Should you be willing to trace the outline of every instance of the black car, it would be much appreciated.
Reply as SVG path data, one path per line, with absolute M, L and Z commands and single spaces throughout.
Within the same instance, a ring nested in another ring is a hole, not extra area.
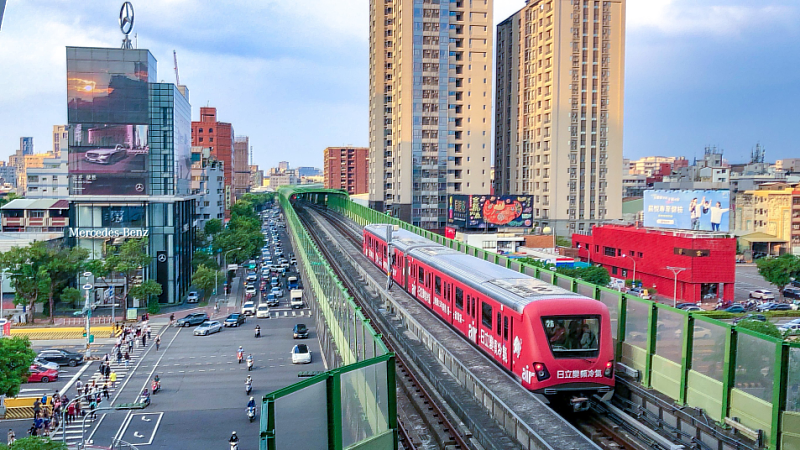
M 198 325 L 208 320 L 209 320 L 209 316 L 205 313 L 191 313 L 182 318 L 177 320 L 177 326 L 181 326 L 186 327 L 193 325 Z
M 71 367 L 75 367 L 83 362 L 84 357 L 82 354 L 60 349 L 47 349 L 42 351 L 36 356 L 39 359 L 57 364 L 61 366 L 67 365 Z
M 796 287 L 786 287 L 783 292 L 783 296 L 786 298 L 800 299 L 800 288 Z
M 689 307 L 697 306 L 697 303 L 692 302 L 688 302 L 686 303 L 678 303 L 676 306 L 677 309 L 683 309 Z
M 293 329 L 293 338 L 297 339 L 300 338 L 308 338 L 309 332 L 309 331 L 305 324 L 299 323 L 301 324 L 296 324 Z
M 244 314 L 236 313 L 228 315 L 224 322 L 224 327 L 237 327 L 244 324 L 246 321 L 246 317 Z
M 765 316 L 761 314 L 748 314 L 743 316 L 735 318 L 733 321 L 733 324 L 736 324 L 742 321 L 749 320 L 755 321 L 766 322 L 767 320 Z

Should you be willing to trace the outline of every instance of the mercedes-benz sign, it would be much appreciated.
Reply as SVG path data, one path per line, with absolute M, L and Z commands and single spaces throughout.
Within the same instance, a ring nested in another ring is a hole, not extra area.
M 120 28 L 123 34 L 128 35 L 132 30 L 134 23 L 134 9 L 130 1 L 125 1 L 121 8 L 119 18 L 119 22 Z

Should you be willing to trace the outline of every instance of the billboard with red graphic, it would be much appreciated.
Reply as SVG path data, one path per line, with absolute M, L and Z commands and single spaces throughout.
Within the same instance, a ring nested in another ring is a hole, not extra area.
M 506 196 L 482 195 L 449 195 L 448 200 L 448 223 L 468 228 L 495 227 L 533 227 L 533 196 L 526 195 Z

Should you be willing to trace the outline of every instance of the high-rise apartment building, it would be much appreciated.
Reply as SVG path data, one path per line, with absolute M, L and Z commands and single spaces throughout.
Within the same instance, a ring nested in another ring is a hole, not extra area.
M 402 219 L 429 229 L 445 228 L 447 194 L 481 194 L 490 192 L 492 68 L 492 0 L 370 0 L 370 95 L 369 194 L 370 206 L 381 211 L 388 211 Z
M 233 171 L 233 187 L 234 199 L 237 199 L 250 190 L 251 178 L 249 159 L 249 154 L 250 148 L 248 136 L 237 136 L 234 140 Z
M 553 227 L 559 234 L 588 228 L 604 220 L 621 218 L 623 109 L 625 36 L 625 0 L 530 0 L 522 9 L 498 25 L 496 118 L 495 127 L 495 194 L 534 194 L 534 222 L 541 227 Z
M 217 112 L 215 107 L 200 107 L 200 121 L 192 121 L 192 146 L 207 147 L 211 148 L 211 158 L 223 162 L 225 191 L 225 205 L 226 217 L 229 213 L 229 208 L 233 201 L 233 152 L 234 136 L 231 123 L 217 122 Z
M 368 192 L 368 182 L 367 178 L 368 164 L 368 155 L 369 149 L 364 147 L 329 147 L 324 150 L 324 187 L 332 189 L 342 189 L 347 191 L 349 195 L 363 194 Z
M 68 147 L 68 126 L 64 125 L 53 125 L 53 148 L 52 152 L 57 159 L 60 155 L 62 150 L 66 151 Z

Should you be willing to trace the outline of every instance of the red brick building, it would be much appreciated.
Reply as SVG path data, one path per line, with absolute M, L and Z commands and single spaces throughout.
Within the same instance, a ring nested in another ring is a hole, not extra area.
M 324 184 L 325 188 L 336 189 L 343 189 L 352 195 L 368 193 L 368 148 L 358 147 L 329 147 L 324 150 Z
M 632 279 L 639 279 L 645 288 L 655 287 L 658 294 L 672 298 L 675 279 L 675 270 L 679 272 L 677 276 L 677 300 L 689 302 L 715 302 L 718 297 L 727 300 L 734 300 L 736 239 L 720 233 L 699 232 L 645 228 L 633 226 L 605 225 L 593 227 L 591 235 L 572 234 L 572 246 L 577 248 L 580 260 L 602 265 L 609 270 L 610 275 L 615 278 Z
M 200 107 L 200 121 L 192 121 L 192 146 L 211 147 L 211 157 L 224 162 L 225 208 L 225 214 L 228 218 L 230 206 L 233 200 L 233 170 L 234 164 L 233 150 L 234 136 L 231 123 L 217 122 L 217 112 L 215 107 Z

